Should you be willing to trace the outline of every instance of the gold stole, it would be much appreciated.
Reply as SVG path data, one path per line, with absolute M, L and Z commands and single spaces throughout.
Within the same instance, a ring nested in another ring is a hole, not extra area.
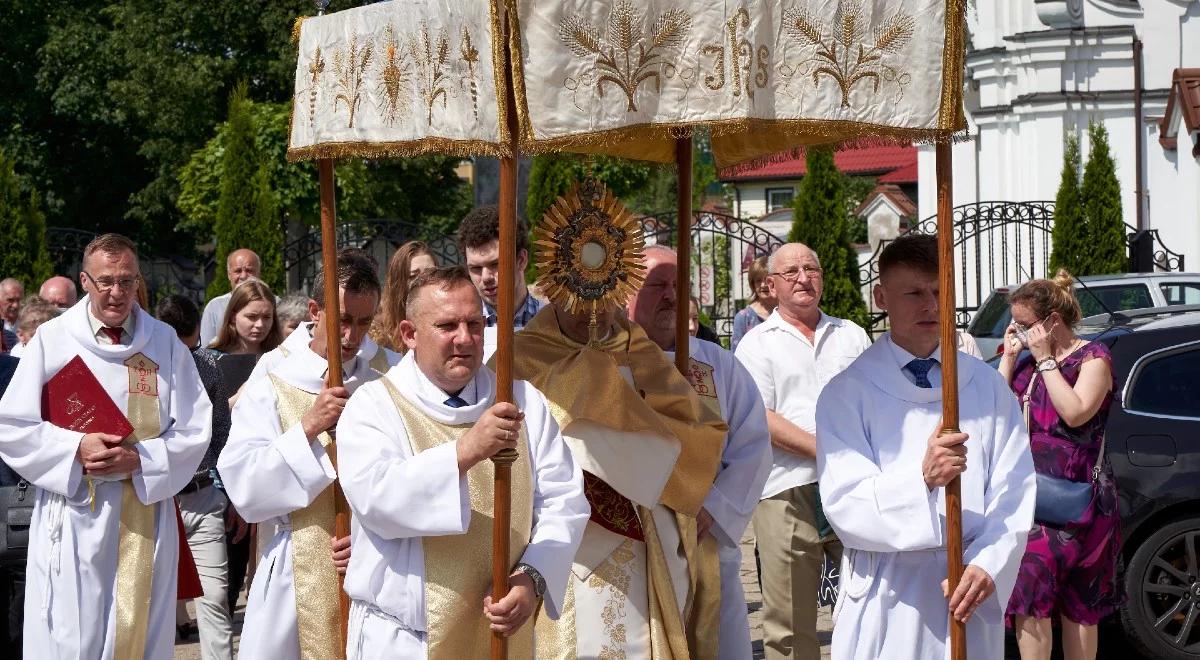
M 334 489 L 328 486 L 308 506 L 291 513 L 293 574 L 300 653 L 300 657 L 307 660 L 325 660 L 342 657 L 345 649 L 340 620 L 340 592 L 337 572 L 332 560 L 331 539 L 334 535 L 335 504 Z M 277 397 L 277 405 L 281 426 L 285 430 L 294 426 L 316 401 L 317 395 L 289 385 L 274 374 L 269 374 Z M 328 448 L 333 441 L 328 433 L 323 432 L 317 437 L 322 446 Z
M 116 585 L 115 657 L 137 659 L 144 658 L 147 635 L 154 568 L 154 552 L 156 540 L 156 505 L 146 505 L 138 498 L 131 479 L 124 479 L 122 483 L 122 498 L 119 531 Z M 140 352 L 123 361 L 127 369 L 129 382 L 127 416 L 134 430 L 122 443 L 126 446 L 131 446 L 145 439 L 159 437 L 161 430 L 161 419 L 158 400 L 157 364 Z
M 687 556 L 693 588 L 693 592 L 688 612 L 688 640 L 693 659 L 700 660 L 717 657 L 720 620 L 721 586 L 718 550 L 715 538 L 711 532 L 698 544 L 684 543 L 684 549 Z M 719 397 L 720 393 L 715 384 L 714 367 L 690 357 L 687 378 L 696 392 L 701 404 L 702 413 L 706 419 L 723 420 Z M 685 519 L 692 524 L 686 532 L 695 538 L 695 519 Z M 683 534 L 683 516 L 678 516 Z
M 471 506 L 470 523 L 466 534 L 420 538 L 424 555 L 427 656 L 430 660 L 452 660 L 488 657 L 491 633 L 487 621 L 480 613 L 484 597 L 491 592 L 491 550 L 494 497 L 494 467 L 489 459 L 475 465 L 467 474 Z M 511 468 L 511 510 L 509 567 L 517 563 L 528 545 L 533 521 L 532 475 L 527 434 L 523 425 L 518 443 L 518 458 Z M 387 378 L 383 380 L 402 420 L 414 454 L 457 440 L 473 427 L 472 423 L 453 426 L 436 421 L 403 396 Z M 508 639 L 509 658 L 533 658 L 533 622 L 529 621 Z

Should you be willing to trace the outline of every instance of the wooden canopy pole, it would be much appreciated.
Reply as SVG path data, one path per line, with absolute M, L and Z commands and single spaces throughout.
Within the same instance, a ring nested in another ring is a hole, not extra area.
M 524 275 L 516 273 L 516 224 L 519 152 L 517 146 L 517 125 L 511 68 L 512 53 L 505 38 L 505 92 L 507 97 L 505 122 L 507 126 L 512 156 L 500 159 L 499 206 L 499 264 L 497 317 L 497 349 L 495 355 L 497 387 L 496 402 L 513 402 L 512 370 L 514 334 L 515 278 Z M 492 601 L 497 602 L 508 593 L 511 513 L 511 466 L 519 456 L 515 450 L 505 449 L 491 457 L 494 469 L 494 499 L 492 543 Z M 498 633 L 491 635 L 490 656 L 492 660 L 505 660 L 507 656 L 507 639 Z
M 333 160 L 322 159 L 317 162 L 320 188 L 320 209 L 322 244 L 322 263 L 324 278 L 324 310 L 323 319 L 325 324 L 327 369 L 326 387 L 339 387 L 343 385 L 342 370 L 339 286 L 337 274 L 336 212 Z M 349 507 L 339 482 L 335 479 L 335 513 L 334 532 L 337 539 L 350 535 Z M 343 643 L 340 655 L 344 658 L 344 642 L 347 637 L 348 618 L 350 606 L 349 598 L 344 589 L 344 575 L 338 575 L 341 631 Z M 336 443 L 331 443 L 326 451 L 337 473 Z
M 675 363 L 678 370 L 686 376 L 689 364 L 689 340 L 690 280 L 691 270 L 690 266 L 692 210 L 692 136 L 676 139 L 677 193 L 677 255 L 678 269 L 676 287 L 676 303 Z
M 942 412 L 942 435 L 959 433 L 956 303 L 953 252 L 954 238 L 952 202 L 952 146 L 948 141 L 936 144 L 937 224 L 939 276 L 939 308 L 941 336 Z M 961 483 L 957 477 L 946 486 L 946 514 L 949 593 L 954 594 L 964 570 L 962 536 Z M 966 629 L 964 624 L 950 617 L 951 660 L 966 660 Z

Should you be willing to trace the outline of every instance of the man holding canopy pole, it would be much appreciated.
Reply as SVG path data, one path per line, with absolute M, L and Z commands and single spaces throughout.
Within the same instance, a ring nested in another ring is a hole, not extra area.
M 309 308 L 316 322 L 293 333 L 309 337 L 307 342 L 293 344 L 288 354 L 263 377 L 248 384 L 234 407 L 229 438 L 217 464 L 231 502 L 248 522 L 275 521 L 276 535 L 270 540 L 249 594 L 239 653 L 241 658 L 280 658 L 338 657 L 343 647 L 338 613 L 338 572 L 344 572 L 350 553 L 349 537 L 333 538 L 335 468 L 330 455 L 330 432 L 334 428 L 353 389 L 380 376 L 400 360 L 399 356 L 372 343 L 367 334 L 379 304 L 380 288 L 374 261 L 358 249 L 344 249 L 337 254 L 336 272 L 318 274 Z M 329 351 L 340 352 L 344 386 L 327 387 Z M 337 286 L 337 310 L 327 309 L 325 287 Z M 326 322 L 329 314 L 336 314 L 341 336 L 331 336 Z
M 834 614 L 833 658 L 944 659 L 949 641 L 947 601 L 952 619 L 967 624 L 967 647 L 971 660 L 998 660 L 1003 657 L 1004 636 L 1003 617 L 1033 518 L 1035 481 L 1027 434 L 1017 402 L 998 373 L 979 360 L 959 354 L 958 369 L 961 432 L 943 433 L 937 242 L 931 235 L 908 235 L 889 243 L 880 254 L 880 281 L 874 291 L 876 304 L 889 314 L 890 330 L 824 388 L 817 404 L 817 462 L 821 497 L 827 517 L 844 545 L 840 591 Z M 953 594 L 944 594 L 947 557 L 944 487 L 961 475 L 965 572 Z

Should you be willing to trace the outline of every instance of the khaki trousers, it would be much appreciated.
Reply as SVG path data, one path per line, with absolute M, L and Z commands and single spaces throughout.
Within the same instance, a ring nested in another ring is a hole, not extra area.
M 820 645 L 816 634 L 817 600 L 825 552 L 831 554 L 835 565 L 841 563 L 842 545 L 832 533 L 822 541 L 816 528 L 817 484 L 813 483 L 788 489 L 762 501 L 757 505 L 752 521 L 760 560 L 763 603 L 764 649 L 766 660 L 790 659 L 820 660 Z

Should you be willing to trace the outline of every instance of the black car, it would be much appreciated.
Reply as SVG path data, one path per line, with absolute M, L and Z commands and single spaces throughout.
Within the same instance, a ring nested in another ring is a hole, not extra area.
M 1106 428 L 1106 449 L 1117 482 L 1123 535 L 1124 584 L 1128 600 L 1119 615 L 1128 638 L 1147 658 L 1200 659 L 1200 312 L 1177 308 L 1125 312 L 1114 326 L 1102 330 L 1095 338 L 1109 345 L 1118 389 Z
M 1109 345 L 1112 356 L 1116 389 L 1107 424 L 1105 448 L 1117 483 L 1123 538 L 1123 581 L 1127 600 L 1116 619 L 1101 625 L 1100 658 L 1200 659 L 1200 306 L 1190 305 L 1119 312 L 1085 318 L 1076 330 L 1080 336 Z M 1009 634 L 1007 657 L 1015 657 L 1015 639 Z M 998 364 L 999 355 L 988 362 Z

